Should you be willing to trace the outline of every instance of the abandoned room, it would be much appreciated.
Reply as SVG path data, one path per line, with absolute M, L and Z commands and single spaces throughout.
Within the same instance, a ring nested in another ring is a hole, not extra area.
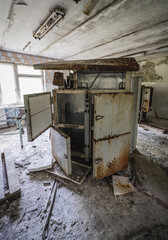
M 0 240 L 79 240 L 168 240 L 168 235 L 168 0 L 162 0 L 46 0 L 0 0 L 0 190 Z

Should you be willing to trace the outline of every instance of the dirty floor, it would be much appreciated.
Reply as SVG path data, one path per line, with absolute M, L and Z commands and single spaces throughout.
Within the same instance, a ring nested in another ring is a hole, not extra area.
M 168 174 L 164 169 L 154 163 L 152 159 L 157 157 L 157 152 L 153 152 L 157 150 L 160 155 L 158 160 L 163 158 L 166 163 L 165 155 L 167 136 L 160 135 L 156 136 L 154 133 L 150 133 L 140 128 L 138 138 L 138 149 L 141 153 L 145 153 L 150 159 L 143 156 L 136 151 L 131 157 L 131 161 L 133 161 L 134 169 L 131 164 L 128 169 L 122 172 L 123 176 L 128 176 L 135 187 L 135 192 L 122 196 L 115 197 L 112 190 L 111 177 L 98 181 L 93 180 L 91 172 L 80 186 L 72 183 L 66 182 L 69 186 L 58 183 L 58 188 L 49 226 L 48 239 L 89 240 L 87 239 L 102 240 L 120 240 L 129 239 L 133 236 L 144 231 L 147 231 L 146 235 L 139 238 L 140 240 L 145 239 L 168 239 Z M 28 174 L 27 167 L 29 166 L 30 156 L 37 152 L 45 159 L 51 158 L 51 146 L 49 138 L 49 132 L 47 131 L 32 143 L 27 142 L 26 134 L 23 135 L 24 143 L 24 149 L 20 149 L 18 130 L 12 130 L 8 136 L 6 132 L 0 134 L 0 150 L 5 152 L 6 156 L 15 161 L 21 187 L 21 196 L 16 199 L 8 201 L 0 205 L 0 239 L 5 240 L 39 240 L 41 237 L 46 215 L 43 211 L 47 203 L 54 179 L 46 172 L 40 172 Z M 158 136 L 159 144 L 155 142 Z M 141 180 L 139 183 L 137 174 Z M 139 142 L 143 139 L 143 144 Z M 163 155 L 163 147 L 165 149 Z

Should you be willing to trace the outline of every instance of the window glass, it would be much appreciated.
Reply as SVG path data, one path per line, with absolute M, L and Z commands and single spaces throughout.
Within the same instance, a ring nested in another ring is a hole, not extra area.
M 23 104 L 23 95 L 26 94 L 31 94 L 36 93 L 43 92 L 43 83 L 42 78 L 37 78 L 23 77 L 19 77 L 20 93 L 21 97 L 21 101 Z
M 17 66 L 18 68 L 18 74 L 22 74 L 37 75 L 42 75 L 42 71 L 40 70 L 36 70 L 32 67 L 34 66 L 19 65 Z
M 16 98 L 16 93 L 15 89 L 16 89 L 15 85 L 15 81 L 13 65 L 7 64 L 0 64 L 0 104 L 3 105 L 16 103 L 17 99 Z

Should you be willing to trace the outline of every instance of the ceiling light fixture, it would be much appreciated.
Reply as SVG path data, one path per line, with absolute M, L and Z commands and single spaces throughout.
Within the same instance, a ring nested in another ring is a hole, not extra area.
M 50 11 L 50 16 L 48 16 L 46 20 L 42 23 L 38 29 L 33 35 L 33 36 L 35 39 L 39 39 L 39 40 L 47 34 L 47 32 L 49 32 L 55 25 L 59 26 L 57 25 L 60 20 L 64 18 L 65 14 L 63 12 L 56 9 L 54 11 Z

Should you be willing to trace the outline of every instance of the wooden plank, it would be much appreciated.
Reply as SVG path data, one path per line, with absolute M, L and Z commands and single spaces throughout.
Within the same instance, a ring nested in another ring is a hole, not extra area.
M 14 164 L 13 160 L 10 158 L 6 157 L 5 159 L 6 165 L 7 174 L 8 178 L 9 189 L 10 195 L 13 195 L 19 193 L 21 189 L 20 186 L 17 172 L 15 167 Z
M 0 158 L 0 201 L 4 199 L 5 198 L 4 187 L 3 174 L 2 161 L 2 157 L 1 155 Z M 2 153 L 0 154 L 2 155 Z

